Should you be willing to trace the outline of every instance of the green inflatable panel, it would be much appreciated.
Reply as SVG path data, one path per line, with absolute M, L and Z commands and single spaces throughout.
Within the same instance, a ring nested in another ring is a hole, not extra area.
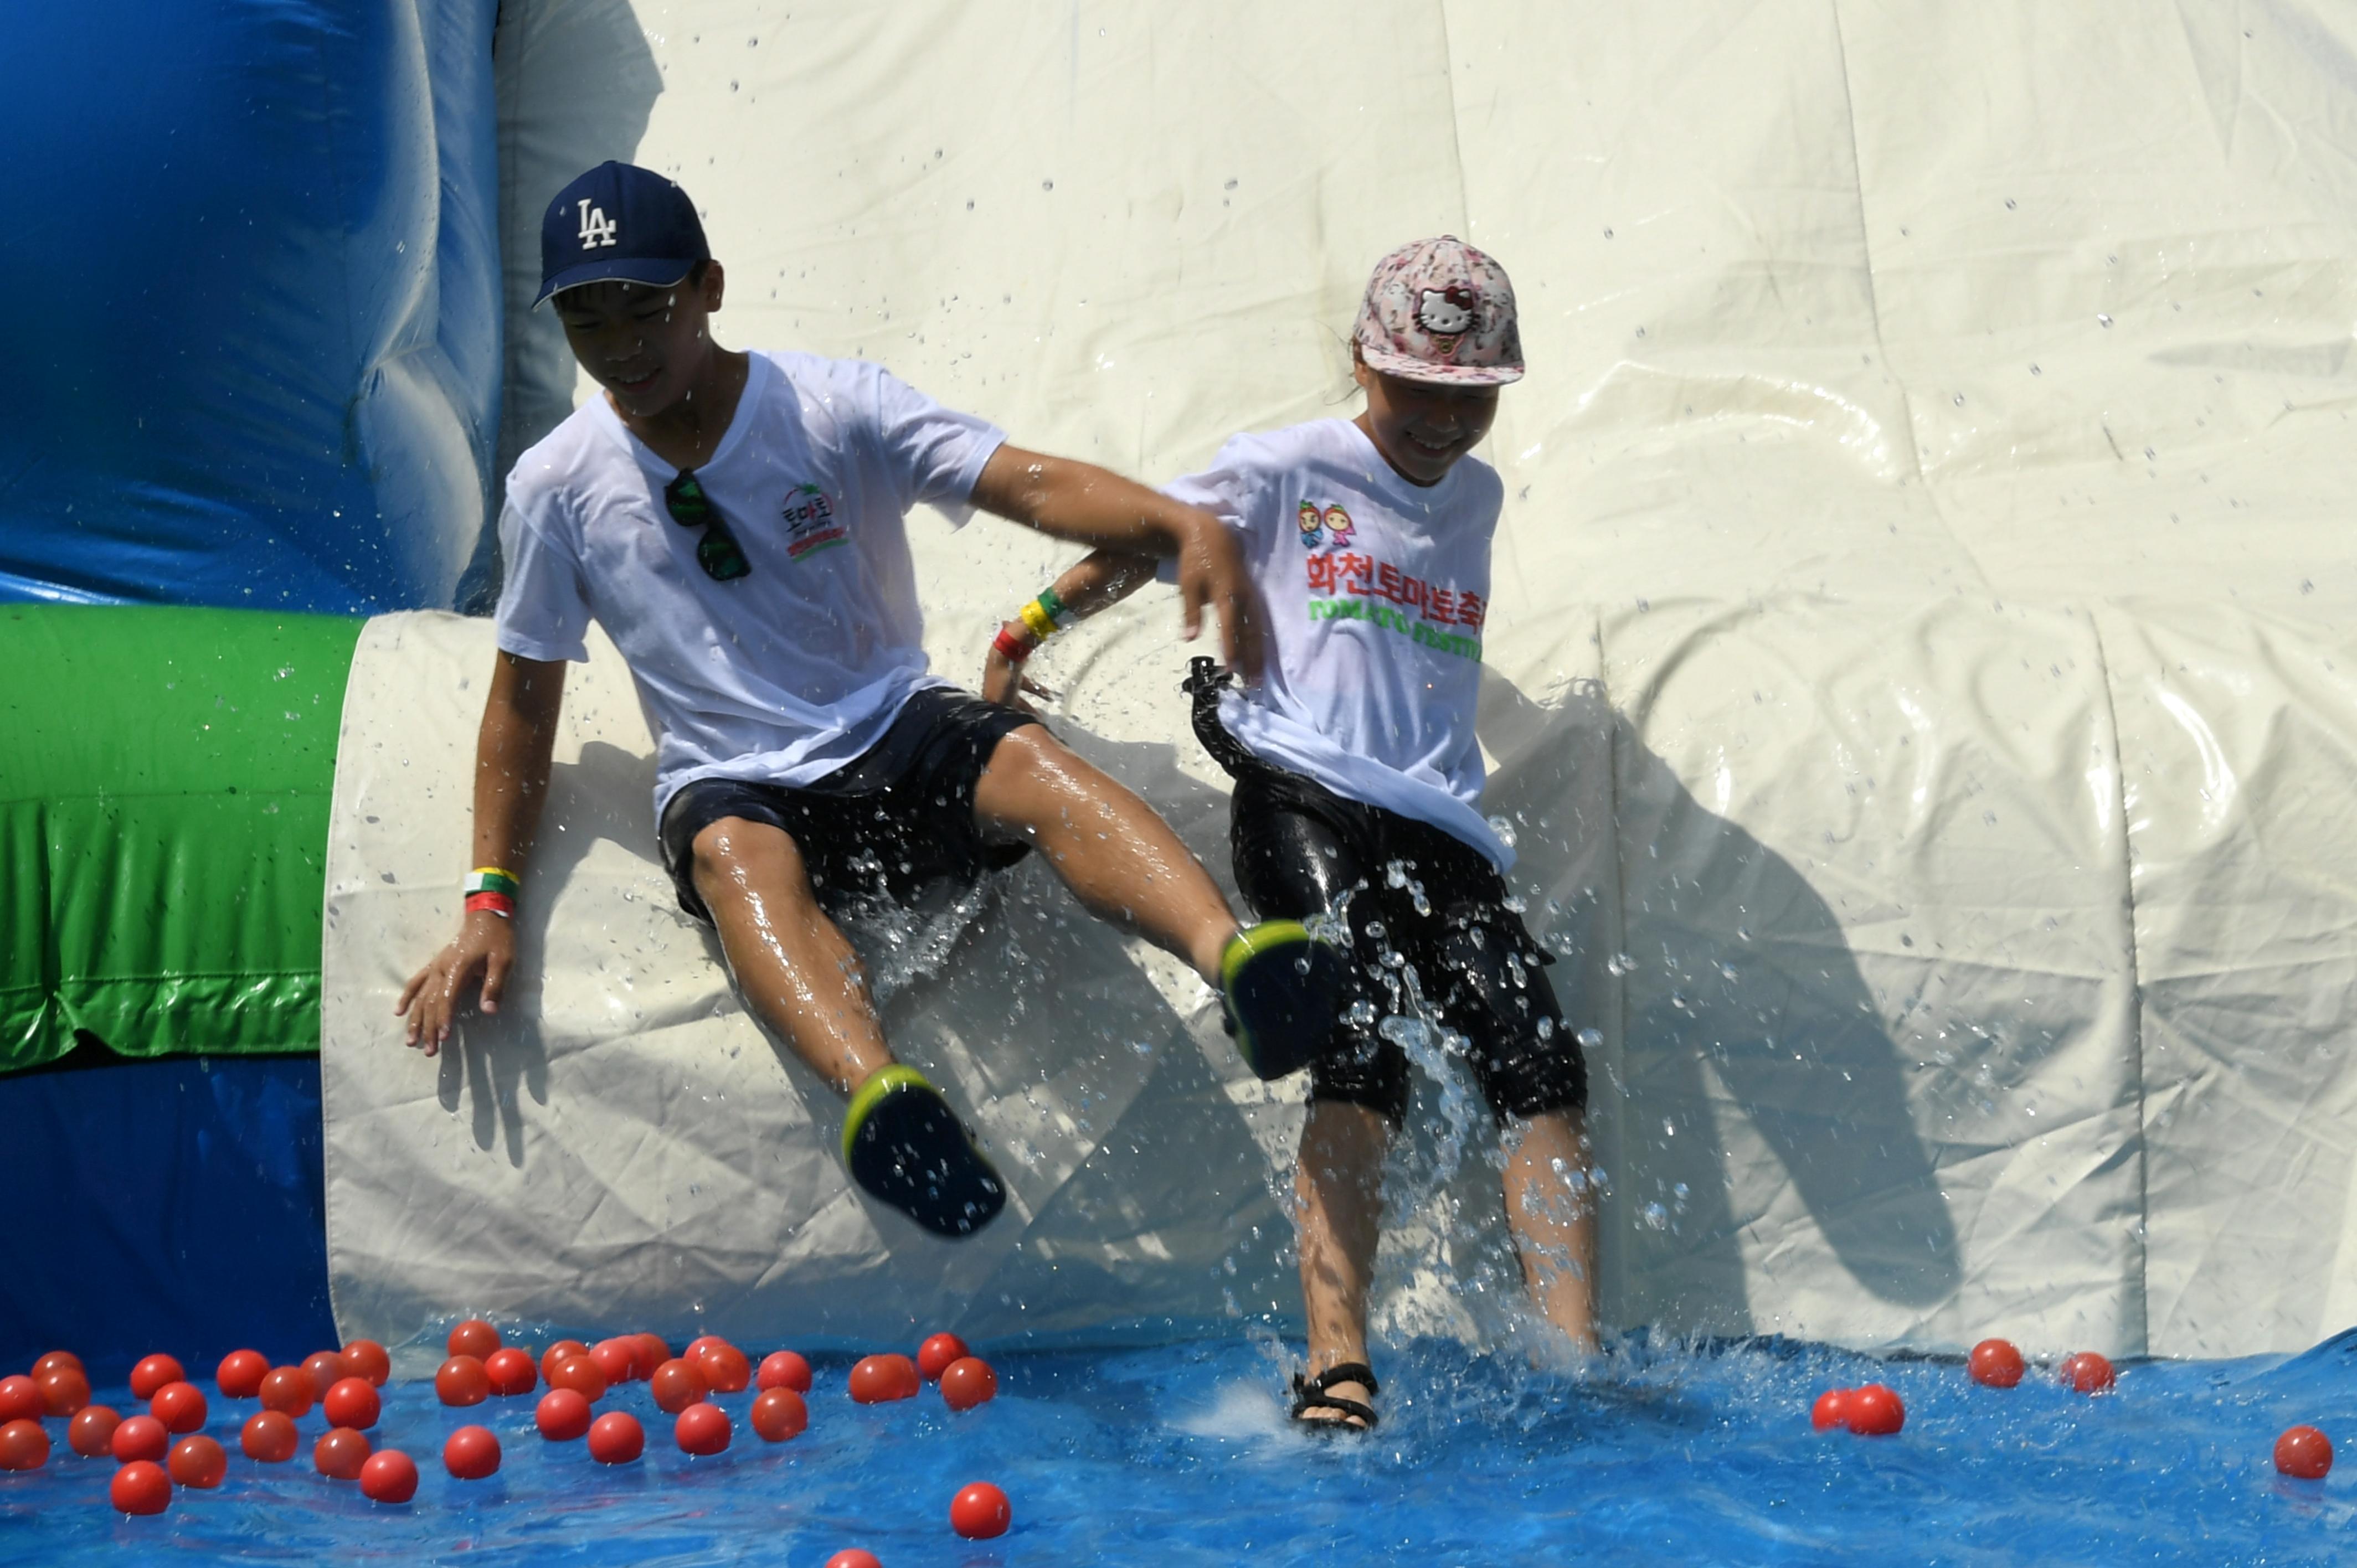
M 343 696 L 361 619 L 173 607 L 0 607 L 0 1072 L 61 1058 L 85 1031 L 121 1055 L 308 1052 L 318 1048 L 324 857 Z

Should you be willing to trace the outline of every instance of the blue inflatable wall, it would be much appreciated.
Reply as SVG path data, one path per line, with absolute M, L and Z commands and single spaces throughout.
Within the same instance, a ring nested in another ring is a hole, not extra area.
M 491 41 L 498 0 L 82 0 L 12 8 L 0 68 L 0 295 L 9 302 L 10 371 L 0 405 L 0 598 L 167 602 L 350 613 L 449 604 L 486 523 L 501 360 Z

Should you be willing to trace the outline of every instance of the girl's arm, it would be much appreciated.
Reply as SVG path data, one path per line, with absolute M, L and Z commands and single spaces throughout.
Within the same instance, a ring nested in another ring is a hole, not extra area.
M 986 659 L 981 693 L 987 701 L 1024 708 L 1023 690 L 1040 691 L 1021 676 L 1022 662 L 1045 638 L 1122 600 L 1154 578 L 1158 565 L 1157 558 L 1101 547 L 1067 570 L 1017 618 L 1004 623 Z

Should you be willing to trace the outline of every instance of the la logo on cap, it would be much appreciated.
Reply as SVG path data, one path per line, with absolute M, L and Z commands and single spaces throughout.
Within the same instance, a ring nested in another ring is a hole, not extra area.
M 581 216 L 579 236 L 584 251 L 602 246 L 610 247 L 617 244 L 618 225 L 587 198 L 578 200 Z

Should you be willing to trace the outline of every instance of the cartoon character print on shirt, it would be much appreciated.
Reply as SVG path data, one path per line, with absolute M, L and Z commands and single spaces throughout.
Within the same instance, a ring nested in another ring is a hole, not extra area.
M 1479 297 L 1470 288 L 1453 284 L 1441 289 L 1421 289 L 1415 312 L 1416 323 L 1436 339 L 1434 346 L 1444 357 L 1453 355 L 1459 339 L 1478 324 Z
M 1355 535 L 1355 525 L 1348 512 L 1339 503 L 1322 509 L 1313 502 L 1305 500 L 1298 505 L 1297 515 L 1297 528 L 1305 549 L 1315 550 L 1329 542 L 1337 548 L 1349 545 Z
M 787 530 L 787 553 L 789 560 L 798 562 L 847 540 L 847 529 L 832 499 L 814 484 L 803 483 L 789 488 L 780 511 Z

